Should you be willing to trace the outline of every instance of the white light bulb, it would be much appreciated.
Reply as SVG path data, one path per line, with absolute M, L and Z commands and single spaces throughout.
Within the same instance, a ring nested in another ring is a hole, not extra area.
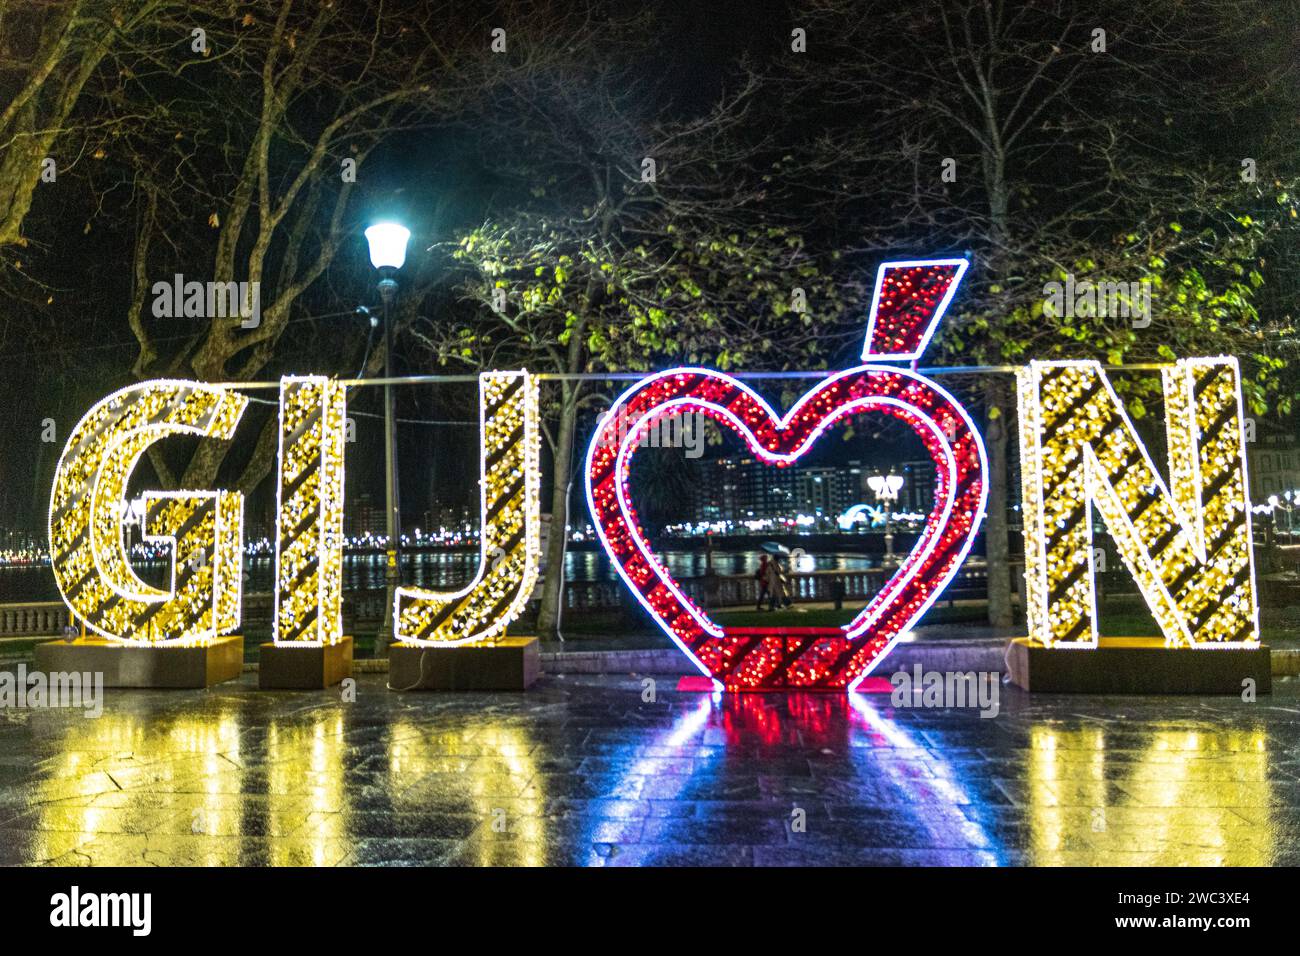
M 379 223 L 366 229 L 364 233 L 369 244 L 370 259 L 375 268 L 390 267 L 398 270 L 404 265 L 406 258 L 406 250 L 411 231 L 396 223 Z

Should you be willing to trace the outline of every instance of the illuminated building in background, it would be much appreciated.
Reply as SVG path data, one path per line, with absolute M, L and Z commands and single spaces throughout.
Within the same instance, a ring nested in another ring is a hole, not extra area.
M 376 502 L 368 492 L 349 497 L 347 508 L 344 517 L 345 535 L 352 540 L 366 537 L 383 538 L 386 534 L 386 518 L 384 505 Z
M 834 530 L 836 519 L 858 503 L 874 500 L 866 480 L 872 469 L 870 463 L 855 459 L 840 465 L 792 466 L 776 470 L 751 457 L 734 456 L 701 461 L 694 472 L 689 514 L 681 515 L 682 525 L 727 522 L 737 525 L 763 517 L 780 523 L 804 516 L 817 516 L 824 520 L 824 530 Z M 908 460 L 892 466 L 904 479 L 894 511 L 905 514 L 924 514 L 933 507 L 936 491 L 934 466 L 930 461 Z
M 698 521 L 727 521 L 739 523 L 752 518 L 792 519 L 799 515 L 823 515 L 829 520 L 860 499 L 865 485 L 863 466 L 855 461 L 842 466 L 792 466 L 778 470 L 751 457 L 736 456 L 707 460 L 700 463 L 689 515 L 683 516 Z
M 1255 440 L 1246 444 L 1251 500 L 1257 503 L 1264 503 L 1274 496 L 1281 498 L 1288 492 L 1300 493 L 1300 445 L 1294 436 L 1280 433 L 1260 424 Z

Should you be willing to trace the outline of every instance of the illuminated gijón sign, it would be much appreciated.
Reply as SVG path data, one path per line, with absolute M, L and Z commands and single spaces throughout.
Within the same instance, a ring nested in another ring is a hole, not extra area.
M 597 531 L 618 572 L 663 630 L 718 688 L 730 690 L 809 689 L 854 689 L 927 610 L 958 571 L 982 521 L 987 490 L 985 449 L 973 424 L 957 399 L 913 368 L 947 308 L 968 265 L 965 259 L 889 262 L 879 268 L 863 356 L 869 363 L 827 377 L 781 417 L 758 395 L 735 378 L 704 368 L 678 368 L 646 378 L 622 395 L 602 420 L 589 449 L 586 471 L 587 496 Z M 665 417 L 692 413 L 706 415 L 739 436 L 758 460 L 781 468 L 798 460 L 827 429 L 853 416 L 881 412 L 902 421 L 920 437 L 935 467 L 935 501 L 916 544 L 894 574 L 850 622 L 836 628 L 721 627 L 687 595 L 653 553 L 640 527 L 629 487 L 630 463 L 645 433 Z M 910 362 L 911 369 L 881 363 Z
M 273 643 L 284 646 L 326 646 L 342 641 L 341 586 L 343 546 L 344 462 L 346 418 L 346 389 L 340 382 L 314 377 L 286 377 L 281 380 L 279 411 L 279 439 Z
M 129 386 L 103 399 L 74 427 L 57 467 L 49 515 L 51 564 L 57 585 L 68 606 L 92 631 L 121 642 L 155 644 L 204 644 L 238 627 L 240 616 L 243 497 L 235 492 L 186 491 L 144 494 L 144 540 L 170 542 L 173 560 L 170 587 L 158 589 L 140 580 L 132 568 L 123 540 L 126 484 L 141 455 L 155 442 L 169 435 L 186 434 L 218 439 L 230 439 L 247 403 L 246 397 L 222 388 L 187 381 L 157 380 Z
M 713 369 L 678 368 L 648 376 L 621 395 L 599 422 L 585 461 L 586 494 L 595 528 L 618 573 L 667 635 L 720 690 L 855 689 L 928 610 L 960 569 L 984 518 L 988 479 L 984 444 L 960 401 L 915 368 L 969 267 L 964 258 L 887 262 L 878 270 L 861 365 L 829 375 L 781 415 L 744 383 Z M 1171 647 L 1232 648 L 1256 646 L 1259 638 L 1246 477 L 1239 369 L 1232 358 L 1184 359 L 1162 370 L 1169 460 L 1167 487 L 1099 363 L 1088 361 L 1035 362 L 1017 372 L 1029 636 L 1057 649 L 1097 647 L 1092 510 L 1095 506 Z M 887 414 L 907 425 L 923 442 L 935 469 L 935 500 L 915 545 L 867 604 L 841 627 L 722 627 L 697 605 L 654 554 L 637 518 L 629 483 L 633 455 L 663 419 L 694 413 L 707 416 L 742 440 L 757 460 L 779 468 L 797 462 L 826 430 L 856 415 Z M 200 645 L 239 628 L 243 498 L 233 491 L 147 492 L 142 526 L 145 540 L 171 544 L 172 572 L 168 588 L 151 587 L 135 575 L 123 542 L 126 485 L 142 453 L 169 434 L 228 441 L 248 402 L 235 390 L 188 381 L 150 381 L 122 389 L 97 404 L 74 429 L 57 467 L 49 522 L 53 571 L 63 598 L 88 628 L 116 642 Z M 395 641 L 436 648 L 493 641 L 520 615 L 537 579 L 540 553 L 539 380 L 523 370 L 480 375 L 481 525 L 479 570 L 467 587 L 445 592 L 402 586 L 393 607 Z M 274 639 L 281 646 L 318 646 L 341 641 L 343 474 L 346 386 L 327 377 L 286 377 L 280 384 Z
M 424 646 L 454 646 L 497 638 L 522 611 L 536 583 L 540 560 L 540 423 L 537 380 L 526 372 L 491 372 L 480 375 L 480 431 L 481 437 L 480 486 L 480 564 L 477 574 L 468 586 L 453 592 L 437 592 L 414 588 L 397 589 L 394 608 L 395 638 L 400 643 Z
M 200 646 L 239 629 L 241 610 L 243 496 L 231 491 L 145 492 L 144 540 L 170 544 L 172 565 L 169 588 L 155 588 L 137 578 L 125 547 L 127 483 L 140 458 L 155 441 L 178 433 L 228 441 L 232 436 L 249 400 L 232 389 L 188 381 L 157 380 L 130 386 L 103 399 L 74 427 L 56 470 L 49 519 L 52 567 L 62 597 L 87 628 L 117 643 Z M 479 377 L 482 402 L 482 566 L 473 583 L 453 594 L 401 588 L 397 596 L 396 640 L 428 646 L 447 646 L 496 638 L 520 612 L 536 580 L 540 557 L 538 384 L 527 372 L 489 372 Z M 279 646 L 319 646 L 342 641 L 341 612 L 344 490 L 345 386 L 322 376 L 282 378 L 280 385 L 274 640 Z

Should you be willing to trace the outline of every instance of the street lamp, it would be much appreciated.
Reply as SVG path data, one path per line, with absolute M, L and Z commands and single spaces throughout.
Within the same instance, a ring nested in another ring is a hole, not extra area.
M 132 529 L 141 525 L 145 514 L 145 505 L 142 497 L 122 501 L 119 504 L 121 517 L 126 537 L 126 549 L 129 555 L 132 545 Z
M 376 656 L 382 656 L 386 651 L 389 636 L 393 631 L 393 607 L 399 579 L 400 557 L 400 509 L 397 474 L 395 405 L 392 381 L 392 327 L 389 308 L 398 288 L 395 274 L 405 263 L 410 231 L 398 223 L 376 223 L 365 230 L 372 265 L 379 273 L 378 289 L 383 307 L 384 337 L 384 371 L 386 510 L 387 547 L 385 576 L 386 594 L 381 629 L 376 641 Z
M 902 476 L 894 475 L 891 470 L 889 474 L 869 476 L 867 480 L 869 487 L 875 496 L 877 502 L 881 504 L 885 515 L 885 564 L 892 564 L 894 559 L 892 514 L 894 504 L 898 499 L 904 480 Z

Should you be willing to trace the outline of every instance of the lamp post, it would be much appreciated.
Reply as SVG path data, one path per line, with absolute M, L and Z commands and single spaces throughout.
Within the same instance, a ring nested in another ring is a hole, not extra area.
M 894 563 L 892 514 L 894 504 L 897 500 L 904 480 L 902 476 L 894 475 L 891 470 L 889 474 L 869 476 L 867 480 L 877 502 L 881 504 L 885 514 L 885 549 L 884 562 L 887 566 Z
M 141 526 L 144 517 L 145 509 L 143 497 L 127 500 L 123 500 L 120 504 L 121 512 L 126 538 L 126 549 L 129 554 L 133 545 L 133 538 L 132 529 Z
M 371 262 L 380 275 L 377 287 L 381 298 L 384 328 L 384 370 L 386 527 L 387 539 L 385 576 L 386 595 L 381 628 L 376 640 L 376 656 L 385 656 L 390 636 L 393 632 L 393 608 L 400 568 L 400 508 L 397 467 L 395 404 L 392 381 L 392 331 L 390 307 L 398 289 L 395 273 L 404 265 L 410 231 L 401 225 L 386 222 L 373 225 L 365 230 Z

